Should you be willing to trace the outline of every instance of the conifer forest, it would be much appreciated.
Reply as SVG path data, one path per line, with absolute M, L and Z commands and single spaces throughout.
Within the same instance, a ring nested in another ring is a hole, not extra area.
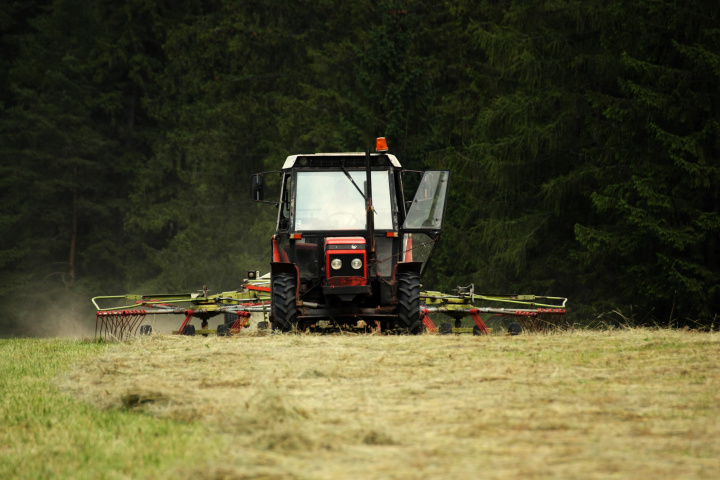
M 617 318 L 664 326 L 717 325 L 720 312 L 720 2 L 711 0 L 33 0 L 0 1 L 0 295 L 2 335 L 23 335 L 31 323 L 69 313 L 95 323 L 90 296 L 130 293 L 194 292 L 206 285 L 214 292 L 237 288 L 248 270 L 269 271 L 270 243 L 277 209 L 250 200 L 250 174 L 279 169 L 288 154 L 366 150 L 379 135 L 387 138 L 390 150 L 407 169 L 443 168 L 452 171 L 444 234 L 422 285 L 443 292 L 474 283 L 477 292 L 528 293 L 569 297 L 568 312 L 578 324 Z

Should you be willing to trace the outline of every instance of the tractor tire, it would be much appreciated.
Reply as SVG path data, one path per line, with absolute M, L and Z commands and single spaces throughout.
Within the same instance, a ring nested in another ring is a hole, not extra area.
M 398 275 L 397 282 L 398 314 L 398 326 L 406 329 L 409 334 L 416 335 L 421 332 L 420 301 L 420 285 L 419 276 L 414 273 L 405 273 Z
M 287 274 L 279 274 L 272 279 L 272 307 L 274 310 L 274 318 L 272 324 L 272 330 L 279 332 L 290 332 L 296 330 L 297 326 L 296 288 L 294 276 Z
M 140 334 L 143 335 L 151 335 L 152 333 L 152 326 L 150 325 L 142 325 L 140 328 Z

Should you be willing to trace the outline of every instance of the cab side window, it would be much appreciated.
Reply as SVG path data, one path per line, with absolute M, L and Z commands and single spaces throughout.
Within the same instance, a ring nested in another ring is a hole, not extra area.
M 290 204 L 289 199 L 290 197 L 289 192 L 291 185 L 291 178 L 288 174 L 285 178 L 282 194 L 281 204 L 280 211 L 280 215 L 279 230 L 287 230 L 290 225 Z

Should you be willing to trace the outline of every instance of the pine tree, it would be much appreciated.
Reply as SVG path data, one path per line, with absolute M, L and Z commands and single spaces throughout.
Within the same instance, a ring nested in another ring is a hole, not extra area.
M 573 219 L 583 215 L 586 207 L 569 179 L 577 164 L 584 144 L 589 142 L 582 127 L 591 110 L 584 94 L 596 81 L 593 70 L 601 53 L 597 21 L 599 3 L 566 1 L 549 3 L 457 2 L 456 41 L 460 63 L 451 66 L 458 75 L 456 87 L 446 92 L 436 108 L 442 120 L 436 130 L 453 143 L 429 156 L 436 165 L 449 165 L 453 170 L 452 208 L 456 211 L 445 242 L 453 245 L 443 259 L 439 274 L 446 282 L 465 283 L 475 282 L 479 289 L 574 295 L 577 271 L 567 255 L 573 244 Z
M 3 277 L 2 294 L 23 306 L 37 307 L 47 301 L 49 308 L 77 295 L 85 306 L 90 291 L 101 293 L 120 290 L 123 280 L 123 267 L 130 243 L 123 232 L 123 217 L 128 205 L 128 193 L 133 187 L 135 170 L 148 153 L 153 124 L 142 111 L 141 103 L 154 68 L 151 58 L 158 52 L 146 47 L 137 37 L 152 45 L 148 32 L 137 34 L 142 25 L 131 13 L 154 8 L 157 2 L 123 3 L 123 10 L 80 0 L 57 0 L 38 11 L 36 16 L 28 21 L 30 28 L 15 40 L 19 48 L 8 74 L 10 101 L 0 121 L 3 179 L 3 230 L 13 234 L 2 236 Z M 126 18 L 132 28 L 111 22 L 113 15 Z M 18 317 L 23 317 L 26 311 L 9 309 Z
M 609 265 L 604 274 L 612 278 L 596 279 L 618 304 L 639 306 L 653 317 L 660 319 L 711 317 L 719 312 L 720 276 L 718 237 L 720 230 L 720 174 L 718 134 L 720 99 L 716 86 L 719 75 L 718 21 L 720 12 L 717 5 L 704 2 L 621 2 L 612 13 L 610 27 L 603 37 L 621 67 L 615 89 L 598 93 L 593 101 L 600 115 L 589 126 L 600 141 L 586 153 L 593 158 L 595 188 L 590 196 L 595 215 L 576 225 L 576 236 L 586 250 L 582 255 L 587 265 Z

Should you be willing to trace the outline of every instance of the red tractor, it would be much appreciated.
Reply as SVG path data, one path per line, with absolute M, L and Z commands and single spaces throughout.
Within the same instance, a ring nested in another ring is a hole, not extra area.
M 280 174 L 280 198 L 272 203 L 278 206 L 276 231 L 272 238 L 271 272 L 268 279 L 251 270 L 239 290 L 210 295 L 207 288 L 195 293 L 148 295 L 123 295 L 94 297 L 92 301 L 96 309 L 96 336 L 122 339 L 137 333 L 150 333 L 150 325 L 139 327 L 147 314 L 183 314 L 185 319 L 175 334 L 235 335 L 248 326 L 251 313 L 264 314 L 270 309 L 268 318 L 275 332 L 305 331 L 324 326 L 416 334 L 425 326 L 430 332 L 487 334 L 491 332 L 479 315 L 514 319 L 516 324 L 507 330 L 511 335 L 522 329 L 539 331 L 568 326 L 565 314 L 566 297 L 507 294 L 503 295 L 475 294 L 474 285 L 458 287 L 455 295 L 432 291 L 421 292 L 420 279 L 442 234 L 450 174 L 447 170 L 414 171 L 404 170 L 394 155 L 388 154 L 384 139 L 379 139 L 375 153 L 326 153 L 289 156 L 280 171 L 252 175 L 252 199 L 264 203 L 265 175 Z M 436 328 L 429 314 L 441 314 L 455 319 L 455 326 L 445 322 Z M 407 201 L 403 193 L 405 181 L 417 185 L 412 201 Z M 208 319 L 223 314 L 224 322 L 216 330 L 208 328 Z M 507 308 L 498 306 L 475 307 L 477 301 L 519 305 Z M 468 316 L 474 320 L 474 328 L 463 327 L 461 319 Z M 201 328 L 197 331 L 191 322 L 194 317 L 202 320 Z M 265 320 L 256 322 L 259 329 L 266 327 Z
M 256 201 L 276 204 L 279 208 L 275 233 L 272 238 L 270 322 L 274 331 L 306 330 L 323 319 L 339 326 L 356 326 L 360 321 L 371 328 L 415 334 L 421 331 L 420 279 L 442 234 L 450 171 L 407 172 L 393 155 L 388 153 L 384 139 L 378 139 L 375 153 L 321 153 L 288 156 L 281 171 L 260 173 L 252 176 L 252 198 Z M 271 173 L 281 174 L 279 202 L 264 201 L 264 176 Z M 407 202 L 403 192 L 403 184 L 407 174 L 418 175 L 419 185 L 411 202 Z

